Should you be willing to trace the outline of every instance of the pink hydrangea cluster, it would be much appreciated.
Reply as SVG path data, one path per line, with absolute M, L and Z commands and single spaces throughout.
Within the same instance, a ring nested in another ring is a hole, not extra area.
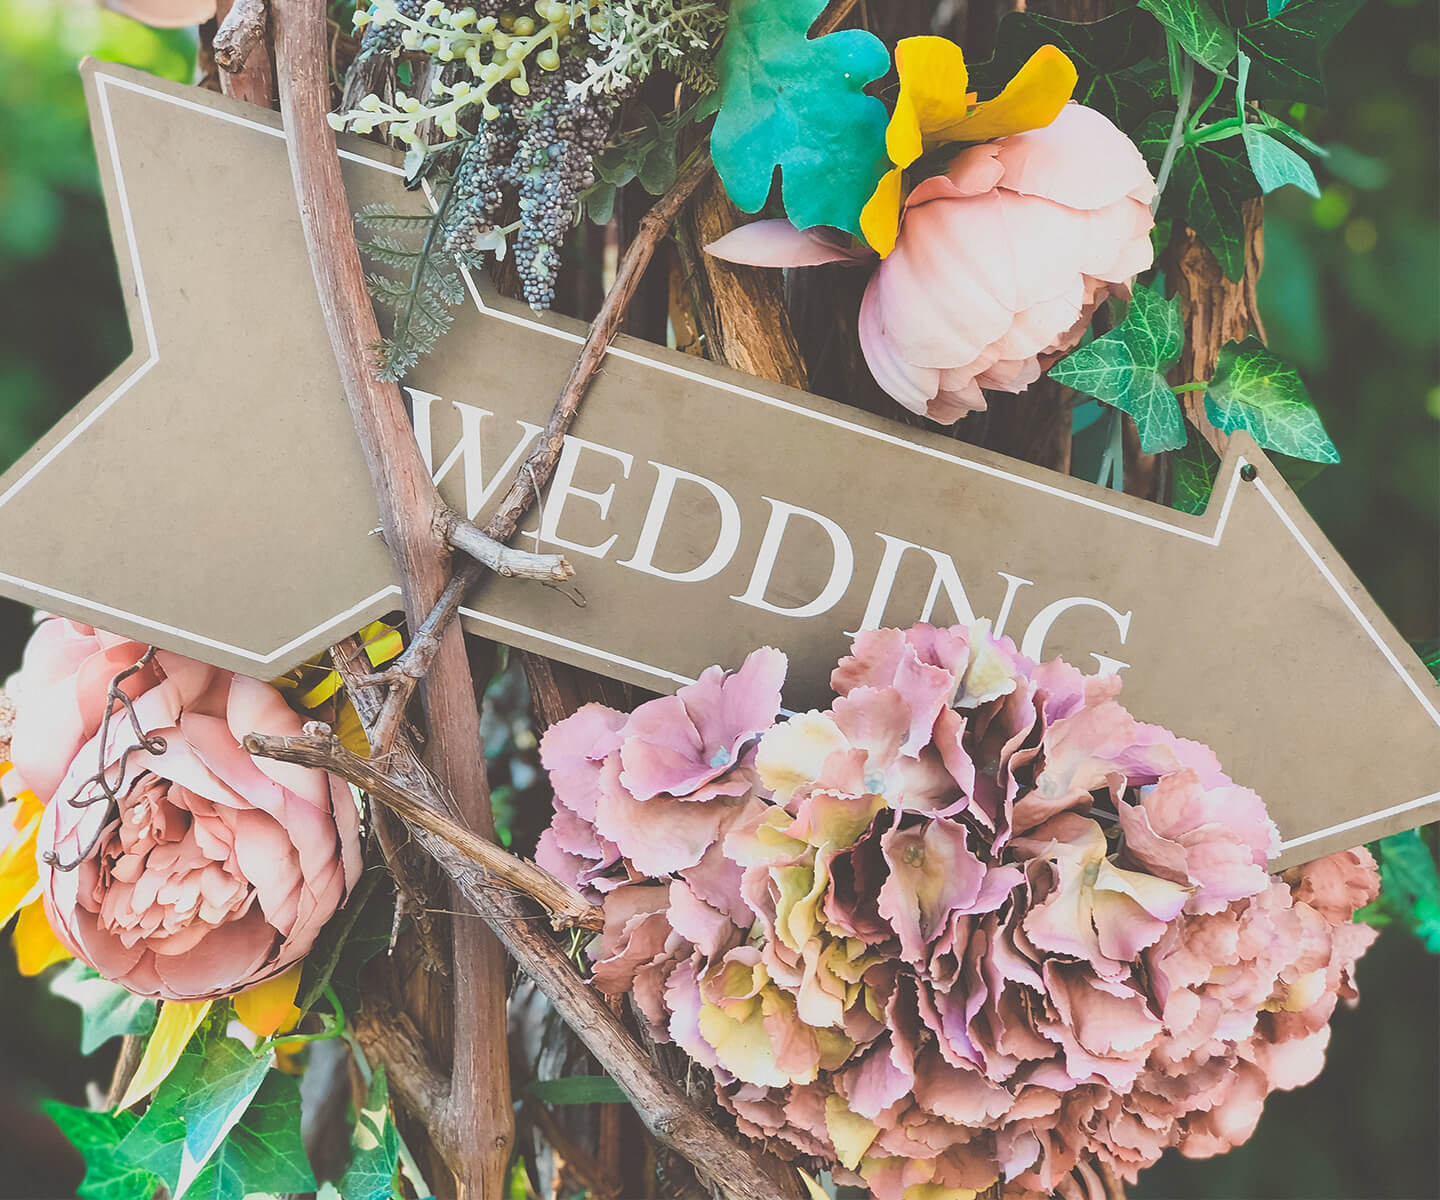
M 863 632 L 832 675 L 833 705 L 777 721 L 786 659 L 772 648 L 755 651 L 733 675 L 713 667 L 694 684 L 627 714 L 593 704 L 546 732 L 541 753 L 555 788 L 555 817 L 536 854 L 542 865 L 604 903 L 606 928 L 592 949 L 595 984 L 610 995 L 630 994 L 658 1040 L 673 1042 L 713 1073 L 719 1098 L 744 1132 L 886 1200 L 961 1200 L 1003 1178 L 1006 1198 L 1102 1194 L 1101 1171 L 1131 1179 L 1172 1145 L 1194 1158 L 1220 1153 L 1250 1137 L 1268 1092 L 1307 1083 L 1320 1069 L 1336 1001 L 1354 999 L 1353 966 L 1374 935 L 1351 916 L 1379 890 L 1375 865 L 1363 849 L 1337 854 L 1276 877 L 1265 866 L 1278 836 L 1258 795 L 1229 780 L 1208 748 L 1136 720 L 1117 701 L 1119 678 L 1086 676 L 1061 661 L 1035 665 L 984 625 Z

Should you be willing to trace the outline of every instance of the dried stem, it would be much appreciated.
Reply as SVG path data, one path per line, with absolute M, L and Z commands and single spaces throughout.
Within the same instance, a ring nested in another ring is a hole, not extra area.
M 575 569 L 563 556 L 532 553 L 511 548 L 453 511 L 446 510 L 440 520 L 442 537 L 447 545 L 500 576 L 526 578 L 552 583 L 562 582 L 574 576 Z
M 268 20 L 267 0 L 236 0 L 221 21 L 213 42 L 213 54 L 216 64 L 225 71 L 233 74 L 241 71 L 245 66 L 251 53 L 262 40 L 266 32 Z
M 449 554 L 436 537 L 437 496 L 414 439 L 399 387 L 374 379 L 370 349 L 379 339 L 379 329 L 365 283 L 332 130 L 326 121 L 330 86 L 325 6 L 314 0 L 272 0 L 281 107 L 302 225 L 324 319 L 376 496 L 387 545 L 395 561 L 408 621 L 416 628 L 442 591 L 449 576 Z M 479 923 L 460 921 L 453 928 L 453 1064 L 450 1094 L 442 1110 L 417 1114 L 456 1151 L 447 1157 L 460 1196 L 503 1197 L 514 1124 L 505 1037 L 505 960 L 500 947 Z M 475 697 L 461 631 L 456 627 L 444 634 L 428 676 L 425 696 L 430 762 L 469 827 L 484 837 L 494 834 Z
M 244 745 L 250 753 L 267 758 L 326 770 L 345 779 L 394 811 L 409 824 L 439 838 L 463 858 L 477 864 L 496 879 L 533 898 L 550 912 L 553 926 L 558 929 L 579 927 L 599 931 L 604 925 L 603 911 L 570 887 L 536 865 L 517 858 L 442 814 L 392 779 L 372 761 L 348 751 L 331 732 L 291 736 L 247 735 Z M 452 877 L 461 869 L 452 853 L 439 860 Z

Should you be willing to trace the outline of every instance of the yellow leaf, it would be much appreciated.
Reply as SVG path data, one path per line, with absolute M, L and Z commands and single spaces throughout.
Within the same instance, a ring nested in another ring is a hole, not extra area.
M 1044 127 L 1052 122 L 1072 96 L 1078 77 L 1073 62 L 1054 45 L 1045 45 L 1038 49 L 996 97 L 975 106 L 969 115 L 939 132 L 943 141 L 982 141 Z
M 827 1130 L 839 1161 L 850 1170 L 854 1170 L 880 1131 L 877 1125 L 852 1111 L 841 1096 L 832 1092 L 826 1099 L 824 1116 Z
M 897 241 L 900 217 L 903 185 L 903 171 L 897 166 L 882 177 L 870 199 L 863 208 L 860 217 L 860 226 L 866 241 L 883 259 L 892 252 Z
M 12 935 L 12 941 L 20 973 L 25 976 L 37 975 L 49 966 L 73 957 L 71 953 L 57 938 L 47 919 L 42 901 L 37 899 L 21 910 Z
M 797 1168 L 798 1173 L 805 1187 L 809 1200 L 830 1200 L 829 1196 L 821 1187 L 818 1182 L 803 1169 Z
M 117 1108 L 122 1110 L 130 1107 L 151 1093 L 166 1078 L 177 1062 L 186 1045 L 210 1009 L 213 1001 L 208 1000 L 193 1002 L 166 1001 L 161 1006 L 157 1022 L 135 1075 Z
M 17 836 L 0 854 L 0 927 L 4 926 L 16 912 L 33 898 L 39 881 L 36 853 L 41 814 L 36 812 Z
M 232 1000 L 237 1019 L 260 1038 L 267 1038 L 279 1032 L 288 1032 L 300 1018 L 300 1011 L 294 1004 L 300 981 L 301 965 L 297 963 L 283 973 L 235 995 Z
M 943 132 L 966 117 L 968 74 L 961 47 L 943 37 L 923 36 L 903 39 L 896 45 L 895 58 L 900 85 L 896 106 L 887 130 L 887 151 L 892 162 L 906 168 L 925 152 L 954 139 Z
M 348 697 L 341 697 L 334 725 L 334 734 L 346 749 L 362 758 L 369 758 L 370 748 L 367 735 L 356 711 Z

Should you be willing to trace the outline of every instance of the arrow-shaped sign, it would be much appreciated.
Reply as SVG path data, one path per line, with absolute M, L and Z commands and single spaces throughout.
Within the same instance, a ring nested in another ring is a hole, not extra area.
M 767 642 L 790 653 L 789 705 L 817 703 L 849 632 L 869 625 L 990 618 L 1028 653 L 1124 672 L 1126 703 L 1137 715 L 1213 745 L 1231 775 L 1264 795 L 1285 837 L 1284 864 L 1433 819 L 1440 807 L 1440 713 L 1430 679 L 1251 440 L 1235 437 L 1207 513 L 1191 517 L 634 340 L 620 339 L 586 402 L 526 541 L 569 556 L 585 599 L 527 582 L 489 579 L 461 611 L 471 630 L 663 691 Z M 273 676 L 397 603 L 398 593 L 313 289 L 277 118 L 213 95 L 94 63 L 86 71 L 100 160 L 136 347 L 130 358 L 0 481 L 0 592 L 253 675 Z M 471 305 L 410 386 L 416 434 L 450 504 L 481 518 L 504 490 L 563 382 L 584 329 L 498 299 L 469 278 Z M 364 141 L 346 141 L 342 153 L 352 202 L 419 207 L 389 154 Z

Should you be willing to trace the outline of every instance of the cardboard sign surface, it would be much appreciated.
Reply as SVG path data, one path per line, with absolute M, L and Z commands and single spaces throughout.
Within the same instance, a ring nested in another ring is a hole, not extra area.
M 1230 775 L 1263 794 L 1284 835 L 1283 865 L 1431 820 L 1440 812 L 1440 692 L 1251 440 L 1235 437 L 1207 513 L 1191 517 L 644 343 L 620 339 L 585 402 L 553 482 L 517 544 L 566 553 L 585 601 L 524 581 L 487 579 L 461 610 L 470 630 L 658 690 L 671 690 L 715 662 L 735 667 L 752 647 L 775 644 L 790 654 L 789 706 L 819 704 L 850 632 L 866 626 L 989 618 L 1029 655 L 1124 672 L 1123 700 L 1136 715 L 1213 746 Z M 0 481 L 0 593 L 255 676 L 273 677 L 398 603 L 398 590 L 314 293 L 277 117 L 102 63 L 86 68 L 101 167 L 136 347 L 130 358 Z M 408 380 L 417 437 L 450 504 L 482 520 L 504 491 L 566 377 L 584 327 L 496 298 L 471 278 L 469 303 L 439 351 Z M 394 160 L 372 144 L 342 141 L 352 205 L 384 200 L 417 212 L 424 199 L 403 190 Z

